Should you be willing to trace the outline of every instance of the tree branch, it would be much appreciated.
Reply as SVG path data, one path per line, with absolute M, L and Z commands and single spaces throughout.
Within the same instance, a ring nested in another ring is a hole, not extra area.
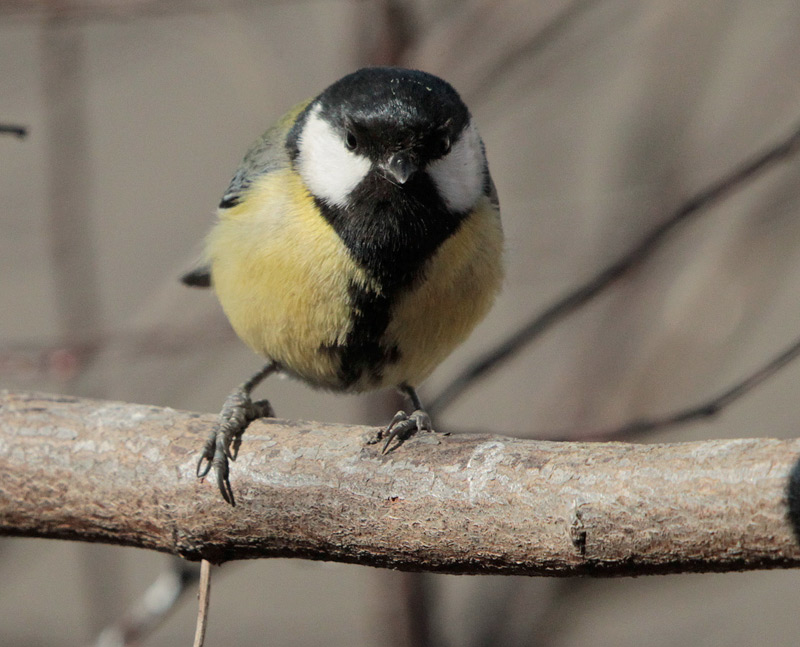
M 197 453 L 215 417 L 147 406 L 16 392 L 0 392 L 0 534 L 96 541 L 142 547 L 217 562 L 240 558 L 290 556 L 432 572 L 567 575 L 634 575 L 650 573 L 740 570 L 800 566 L 800 545 L 792 529 L 800 524 L 800 440 L 727 440 L 653 445 L 573 443 L 520 440 L 489 435 L 444 437 L 423 434 L 385 456 L 363 442 L 370 430 L 360 427 L 288 421 L 256 422 L 250 427 L 232 478 L 240 503 L 235 509 L 222 502 L 214 485 L 194 478 Z

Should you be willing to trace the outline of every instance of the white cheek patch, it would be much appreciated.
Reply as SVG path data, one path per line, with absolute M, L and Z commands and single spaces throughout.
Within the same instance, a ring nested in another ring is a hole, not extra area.
M 370 160 L 347 149 L 341 134 L 336 132 L 330 124 L 319 116 L 319 105 L 309 113 L 298 143 L 298 152 L 297 165 L 298 171 L 311 192 L 316 197 L 332 205 L 345 206 L 349 195 L 364 178 L 372 166 Z
M 471 120 L 447 155 L 431 163 L 428 167 L 428 171 L 436 186 L 441 197 L 452 211 L 464 212 L 472 208 L 483 192 L 484 184 L 484 155 L 479 134 Z

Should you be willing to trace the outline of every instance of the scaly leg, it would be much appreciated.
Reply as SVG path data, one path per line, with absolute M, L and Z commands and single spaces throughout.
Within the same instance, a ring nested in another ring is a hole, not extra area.
M 252 401 L 250 395 L 253 389 L 268 376 L 278 369 L 276 362 L 270 362 L 248 380 L 242 384 L 228 396 L 219 415 L 218 421 L 207 440 L 197 465 L 196 473 L 199 479 L 205 477 L 213 466 L 216 472 L 218 486 L 224 500 L 234 506 L 235 501 L 229 480 L 229 461 L 235 461 L 241 444 L 241 438 L 249 423 L 258 418 L 276 416 L 268 400 Z

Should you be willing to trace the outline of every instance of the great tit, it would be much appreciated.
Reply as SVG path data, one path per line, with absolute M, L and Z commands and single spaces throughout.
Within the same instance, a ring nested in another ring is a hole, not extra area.
M 285 373 L 317 388 L 353 393 L 395 386 L 411 400 L 413 413 L 399 412 L 375 440 L 385 439 L 384 454 L 394 438 L 399 444 L 419 430 L 433 430 L 415 389 L 487 313 L 500 288 L 503 275 L 503 239 L 497 195 L 488 167 L 484 146 L 469 111 L 451 85 L 430 73 L 391 67 L 363 68 L 338 80 L 313 99 L 295 106 L 249 150 L 219 204 L 216 223 L 207 238 L 205 264 L 182 277 L 185 284 L 213 288 L 236 334 L 257 353 L 269 359 L 264 368 L 229 395 L 198 462 L 198 477 L 204 477 L 214 465 L 222 497 L 234 505 L 227 462 L 237 455 L 244 429 L 255 418 L 275 415 L 268 401 L 251 401 L 250 393 L 269 373 Z

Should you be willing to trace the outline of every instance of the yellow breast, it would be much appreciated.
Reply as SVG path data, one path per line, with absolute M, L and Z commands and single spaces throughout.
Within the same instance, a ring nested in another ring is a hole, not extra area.
M 218 223 L 208 238 L 207 250 L 212 266 L 212 283 L 224 310 L 237 334 L 256 352 L 280 363 L 290 372 L 318 387 L 357 391 L 406 383 L 416 387 L 472 330 L 489 309 L 502 283 L 502 233 L 498 210 L 485 198 L 423 266 L 420 278 L 396 295 L 382 344 L 399 352 L 376 373 L 351 384 L 342 384 L 339 355 L 324 350 L 343 346 L 352 327 L 351 293 L 355 287 L 379 293 L 381 287 L 356 265 L 340 237 L 319 213 L 299 177 L 288 169 L 269 173 L 258 180 L 236 207 L 220 210 Z
M 237 335 L 256 352 L 277 361 L 300 377 L 318 386 L 336 388 L 338 367 L 334 357 L 319 352 L 320 348 L 343 343 L 350 328 L 349 284 L 366 285 L 366 275 L 353 262 L 344 245 L 328 223 L 318 213 L 312 199 L 297 175 L 288 169 L 267 174 L 258 180 L 239 205 L 220 211 L 220 219 L 208 238 L 207 249 L 212 266 L 213 287 Z
M 385 335 L 386 339 L 397 343 L 401 357 L 400 362 L 386 367 L 384 378 L 386 385 L 407 383 L 413 386 L 419 385 L 470 333 L 489 311 L 500 289 L 503 278 L 503 236 L 498 209 L 486 198 L 482 198 L 475 209 L 454 234 L 445 241 L 424 267 L 424 280 L 402 295 L 394 306 L 391 319 Z

